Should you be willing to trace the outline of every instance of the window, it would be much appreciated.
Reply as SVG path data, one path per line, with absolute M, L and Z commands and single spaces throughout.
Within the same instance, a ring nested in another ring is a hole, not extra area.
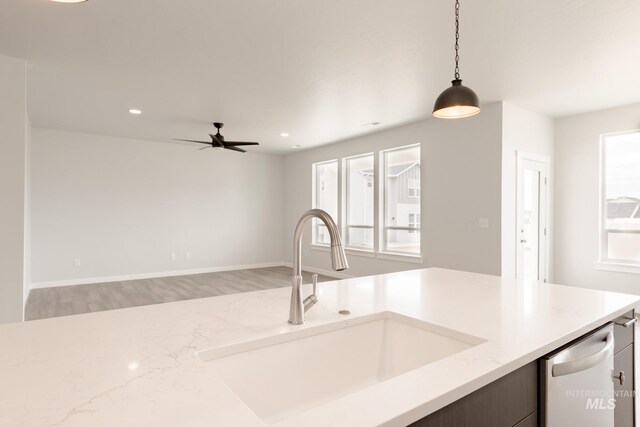
M 325 210 L 331 215 L 340 229 L 344 245 L 348 249 L 361 256 L 403 260 L 409 262 L 421 262 L 421 162 L 420 143 L 373 153 L 369 153 L 312 164 L 313 186 L 313 207 Z M 327 228 L 322 222 L 314 218 L 312 245 L 327 246 L 331 243 Z
M 414 145 L 397 149 L 384 151 L 382 154 L 384 177 L 383 197 L 384 201 L 382 239 L 382 251 L 401 254 L 416 255 L 421 254 L 420 239 L 420 181 L 421 177 L 420 146 Z
M 418 179 L 409 179 L 407 180 L 408 186 L 408 196 L 411 197 L 420 197 L 420 180 Z
M 333 160 L 325 162 L 313 164 L 313 207 L 324 210 L 331 215 L 334 221 L 338 221 L 338 160 Z M 330 245 L 330 240 L 328 230 L 322 221 L 314 218 L 312 224 L 313 224 L 312 243 L 320 245 Z
M 345 241 L 346 247 L 354 249 L 374 251 L 374 154 L 368 154 L 344 159 L 344 169 L 346 182 L 345 189 Z
M 416 229 L 420 229 L 420 214 L 409 213 L 408 223 L 409 227 L 413 228 L 415 229 L 410 230 L 409 233 L 416 233 Z
M 601 232 L 601 261 L 611 263 L 628 264 L 640 266 L 640 132 L 627 133 L 602 136 L 602 168 L 603 174 L 601 207 L 602 211 Z

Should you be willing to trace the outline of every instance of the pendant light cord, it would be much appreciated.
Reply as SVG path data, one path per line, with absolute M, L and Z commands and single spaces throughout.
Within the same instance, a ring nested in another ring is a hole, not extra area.
M 460 80 L 459 63 L 459 13 L 460 5 L 459 0 L 456 0 L 455 5 L 455 68 L 454 75 L 456 80 Z

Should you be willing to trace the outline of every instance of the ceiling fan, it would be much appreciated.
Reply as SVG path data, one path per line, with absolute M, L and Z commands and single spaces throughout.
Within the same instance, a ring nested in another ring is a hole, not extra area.
M 209 147 L 204 147 L 199 150 L 210 148 L 219 149 L 226 149 L 240 152 L 245 154 L 246 150 L 238 147 L 243 146 L 260 145 L 256 142 L 225 141 L 224 136 L 220 133 L 220 129 L 222 128 L 224 124 L 219 122 L 214 122 L 213 124 L 217 131 L 216 135 L 210 134 L 211 140 L 212 141 L 208 142 L 195 140 L 181 139 L 176 139 L 174 140 L 181 141 L 191 142 L 209 145 Z

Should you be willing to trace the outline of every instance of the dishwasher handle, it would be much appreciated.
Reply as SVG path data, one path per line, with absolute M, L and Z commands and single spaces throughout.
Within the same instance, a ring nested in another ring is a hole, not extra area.
M 614 344 L 613 334 L 610 331 L 605 338 L 605 344 L 602 349 L 595 353 L 585 357 L 571 361 L 553 364 L 552 367 L 552 376 L 556 377 L 573 374 L 588 369 L 597 365 L 606 359 L 612 356 Z

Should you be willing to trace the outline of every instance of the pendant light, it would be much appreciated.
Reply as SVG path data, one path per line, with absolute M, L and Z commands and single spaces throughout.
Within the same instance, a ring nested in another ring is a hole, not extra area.
M 459 0 L 456 0 L 455 5 L 455 64 L 454 79 L 451 87 L 443 91 L 436 100 L 434 107 L 433 116 L 438 118 L 451 119 L 462 118 L 472 116 L 480 112 L 479 99 L 476 93 L 471 89 L 463 85 L 460 78 L 459 67 L 459 13 L 460 5 Z

